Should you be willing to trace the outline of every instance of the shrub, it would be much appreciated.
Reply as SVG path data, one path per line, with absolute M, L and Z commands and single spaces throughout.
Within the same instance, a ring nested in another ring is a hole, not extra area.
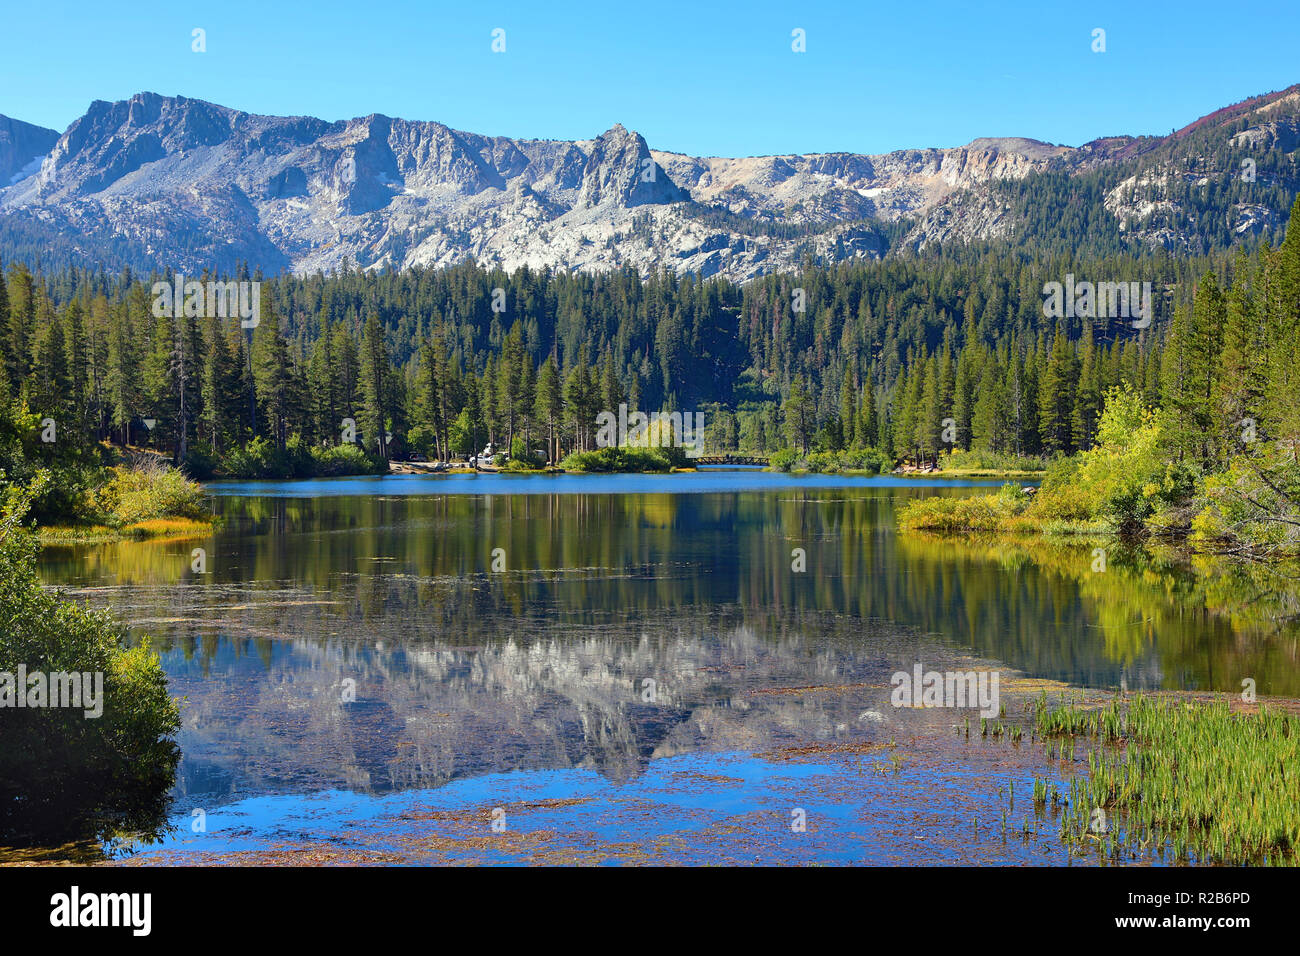
M 223 476 L 254 479 L 295 478 L 311 477 L 314 470 L 314 464 L 308 451 L 294 435 L 282 450 L 263 436 L 256 436 L 242 448 L 231 452 L 219 471 Z
M 474 446 L 480 430 L 471 420 L 468 410 L 463 410 L 451 424 L 448 429 L 448 437 L 452 456 L 466 456 L 476 453 L 479 449 Z
M 201 481 L 206 481 L 216 476 L 220 463 L 219 457 L 211 450 L 210 446 L 203 444 L 197 444 L 190 448 L 182 464 L 184 472 L 192 478 Z
M 162 827 L 179 753 L 172 738 L 179 726 L 178 704 L 167 695 L 166 679 L 157 656 L 143 646 L 128 650 L 123 647 L 124 630 L 107 614 L 65 601 L 41 586 L 35 570 L 35 544 L 21 522 L 49 475 L 41 473 L 35 487 L 15 497 L 0 517 L 0 587 L 6 598 L 0 605 L 0 673 L 15 674 L 21 664 L 30 672 L 102 674 L 101 716 L 87 719 L 84 708 L 48 707 L 0 707 L 0 842 L 19 845 L 101 837 L 120 828 L 150 831 Z
M 1073 459 L 1060 459 L 1051 466 L 1036 495 L 1031 511 L 1032 515 L 1046 520 L 1065 521 L 1091 521 L 1095 516 L 1096 504 L 1091 493 L 1079 484 L 1077 462 Z
M 516 471 L 536 470 L 544 468 L 546 464 L 545 456 L 537 456 L 528 448 L 522 436 L 516 436 L 512 442 L 510 458 L 506 465 L 507 470 Z
M 770 456 L 770 467 L 777 471 L 786 472 L 791 471 L 799 456 L 797 452 L 793 449 L 781 449 Z
M 593 451 L 571 453 L 561 461 L 560 467 L 566 470 L 590 472 L 667 472 L 670 467 L 668 460 L 658 448 L 634 448 L 625 446 L 603 448 Z
M 25 403 L 9 401 L 5 387 L 0 382 L 0 495 L 8 488 L 20 489 L 31 486 L 38 471 L 47 471 L 51 479 L 42 483 L 40 491 L 28 496 L 30 514 L 41 523 L 63 521 L 78 515 L 84 510 L 87 497 L 103 479 L 103 450 L 98 446 L 80 442 L 75 438 L 47 444 L 41 441 L 41 416 L 29 411 Z
M 820 451 L 810 453 L 804 462 L 807 470 L 814 473 L 838 473 L 841 469 L 841 461 L 839 452 Z
M 382 474 L 387 470 L 386 464 L 380 460 L 367 454 L 359 445 L 346 443 L 338 445 L 325 447 L 316 446 L 309 450 L 313 462 L 312 473 L 317 476 L 331 477 L 353 475 Z
M 847 450 L 824 450 L 814 451 L 803 457 L 794 449 L 783 449 L 774 453 L 769 460 L 773 470 L 788 472 L 792 470 L 802 470 L 814 473 L 836 474 L 845 471 L 864 471 L 874 474 L 884 471 L 892 464 L 891 460 L 876 448 L 857 446 Z
M 118 527 L 156 518 L 176 518 L 199 519 L 205 515 L 202 489 L 198 484 L 187 479 L 184 474 L 158 457 L 140 455 L 126 465 L 120 465 L 111 469 L 109 479 L 91 494 L 91 507 L 103 514 L 107 523 Z
M 841 467 L 845 469 L 866 471 L 872 473 L 880 473 L 892 467 L 892 460 L 876 447 L 869 447 L 855 446 L 840 454 Z
M 407 434 L 407 444 L 411 451 L 421 459 L 429 460 L 436 454 L 437 440 L 436 432 L 432 426 L 423 424 L 412 427 Z
M 936 495 L 912 500 L 905 505 L 900 514 L 900 527 L 904 530 L 921 530 L 947 532 L 993 532 L 1004 530 L 1007 521 L 1023 513 L 1029 501 L 1028 495 L 1016 484 L 1010 483 L 1003 486 L 998 493 L 969 496 Z
M 1255 454 L 1234 458 L 1225 472 L 1204 478 L 1202 491 L 1195 502 L 1197 512 L 1191 522 L 1191 542 L 1200 550 L 1238 550 L 1261 554 L 1300 554 L 1300 468 L 1291 449 L 1262 444 Z
M 1077 455 L 1077 464 L 1065 461 L 1053 465 L 1045 479 L 1041 501 L 1035 503 L 1035 514 L 1063 516 L 1060 511 L 1072 508 L 1079 516 L 1101 518 L 1123 532 L 1140 531 L 1145 521 L 1161 507 L 1190 496 L 1196 478 L 1189 468 L 1166 461 L 1163 426 L 1158 414 L 1145 405 L 1140 395 L 1127 387 L 1109 390 L 1098 428 L 1097 445 Z

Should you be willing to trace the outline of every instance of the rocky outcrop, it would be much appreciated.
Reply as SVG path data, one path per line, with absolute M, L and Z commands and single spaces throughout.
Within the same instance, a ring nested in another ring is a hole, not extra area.
M 0 188 L 13 184 L 34 174 L 59 137 L 56 131 L 39 127 L 0 115 Z
M 1206 177 L 1205 159 L 1177 146 L 1206 130 L 1243 154 L 1295 153 L 1300 93 L 1289 91 L 1221 110 L 1166 138 L 1107 137 L 1074 149 L 1016 137 L 980 138 L 962 147 L 901 150 L 881 155 L 834 153 L 735 158 L 694 157 L 651 149 L 641 135 L 618 124 L 592 140 L 569 142 L 482 136 L 441 125 L 375 115 L 344 121 L 254 115 L 192 99 L 143 93 L 118 103 L 97 102 L 61 136 L 0 117 L 0 215 L 74 244 L 85 257 L 109 245 L 140 250 L 136 268 L 231 269 L 237 261 L 302 273 L 338 268 L 346 260 L 364 267 L 444 266 L 470 258 L 509 269 L 548 266 L 587 271 L 632 267 L 645 274 L 664 268 L 741 280 L 794 268 L 809 251 L 827 261 L 885 255 L 884 228 L 901 220 L 910 224 L 903 247 L 1015 237 L 1026 219 L 997 185 L 1052 170 L 1072 176 L 1127 163 L 1097 205 L 1126 239 L 1142 245 L 1196 245 L 1172 185 Z M 1213 213 L 1237 234 L 1273 229 L 1284 216 L 1249 196 L 1237 196 Z

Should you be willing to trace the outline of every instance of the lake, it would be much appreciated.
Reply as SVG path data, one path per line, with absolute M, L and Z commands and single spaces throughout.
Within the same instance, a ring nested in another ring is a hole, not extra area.
M 814 476 L 711 470 L 689 475 L 419 476 L 209 485 L 222 526 L 211 538 L 45 548 L 39 565 L 43 581 L 115 613 L 157 650 L 182 705 L 181 756 L 169 823 L 149 838 L 102 841 L 94 852 L 148 862 L 439 862 L 936 863 L 1065 862 L 1052 820 L 1021 821 L 1035 774 L 1064 772 L 1037 748 L 964 732 L 977 712 L 891 707 L 891 674 L 914 669 L 998 669 L 1009 714 L 1043 688 L 1160 689 L 1238 692 L 1247 677 L 1265 694 L 1298 696 L 1295 630 L 1279 627 L 1266 608 L 1295 599 L 1252 571 L 1200 572 L 1178 558 L 1108 543 L 1102 572 L 1091 542 L 1064 545 L 898 536 L 897 509 L 915 495 L 966 494 L 999 482 Z

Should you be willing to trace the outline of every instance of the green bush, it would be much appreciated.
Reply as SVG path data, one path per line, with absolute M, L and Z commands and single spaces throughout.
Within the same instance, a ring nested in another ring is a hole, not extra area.
M 609 447 L 587 452 L 571 453 L 561 461 L 560 466 L 563 470 L 590 472 L 667 472 L 671 467 L 662 449 L 656 448 Z
M 1157 510 L 1189 497 L 1195 487 L 1195 475 L 1189 468 L 1168 461 L 1162 420 L 1157 413 L 1145 405 L 1140 395 L 1127 387 L 1109 390 L 1098 428 L 1097 444 L 1072 460 L 1059 460 L 1049 468 L 1039 497 L 1030 513 L 1037 516 L 1104 520 L 1120 532 L 1137 532 Z
M 63 432 L 64 440 L 48 443 L 41 442 L 41 417 L 29 411 L 25 404 L 7 401 L 7 392 L 0 382 L 0 497 L 10 488 L 19 489 L 30 487 L 38 471 L 46 471 L 52 479 L 43 483 L 40 491 L 27 496 L 31 515 L 41 524 L 72 520 L 82 513 L 87 496 L 103 481 L 104 451 L 97 445 L 81 442 Z
M 338 445 L 325 447 L 317 446 L 309 449 L 313 462 L 313 474 L 317 476 L 329 477 L 353 475 L 381 474 L 387 470 L 386 464 L 378 459 L 367 454 L 359 445 L 346 443 Z
M 92 510 L 100 514 L 106 524 L 117 527 L 157 518 L 179 518 L 198 519 L 205 516 L 202 488 L 160 458 L 140 456 L 130 463 L 112 468 L 108 480 L 91 494 L 90 503 Z
M 846 471 L 864 471 L 874 474 L 884 471 L 892 464 L 891 460 L 876 448 L 856 446 L 847 450 L 826 450 L 814 451 L 803 457 L 794 449 L 780 449 L 769 458 L 770 466 L 775 470 L 785 472 L 793 470 L 808 471 L 814 473 L 834 474 Z
M 41 845 L 75 839 L 100 838 L 119 831 L 155 831 L 162 826 L 179 753 L 172 738 L 179 726 L 178 705 L 167 695 L 166 680 L 158 658 L 145 647 L 128 650 L 123 647 L 124 629 L 108 615 L 62 599 L 40 586 L 35 567 L 36 545 L 22 524 L 31 502 L 49 479 L 43 472 L 32 489 L 16 496 L 0 516 L 0 642 L 0 674 L 16 675 L 21 665 L 27 672 L 101 674 L 100 717 L 86 717 L 86 708 L 0 706 L 0 845 Z M 9 694 L 19 691 L 11 679 Z
M 506 464 L 506 470 L 514 471 L 537 470 L 544 468 L 546 464 L 545 456 L 538 456 L 532 453 L 521 436 L 516 436 L 512 442 L 510 458 Z
M 790 472 L 799 458 L 798 452 L 793 449 L 780 449 L 771 455 L 769 460 L 771 468 L 776 471 L 785 472 Z
M 1296 462 L 1294 449 L 1262 444 L 1252 455 L 1235 457 L 1225 472 L 1206 476 L 1201 493 L 1195 500 L 1196 513 L 1191 522 L 1191 542 L 1200 550 L 1244 551 L 1255 554 L 1300 555 L 1300 465 Z
M 907 503 L 900 513 L 900 527 L 904 530 L 920 530 L 944 532 L 994 532 L 1005 530 L 1007 521 L 1023 513 L 1031 499 L 1017 484 L 1007 483 L 995 494 L 964 496 L 938 495 L 915 499 Z
M 1011 484 L 996 496 L 987 495 L 964 499 L 925 499 L 908 505 L 900 517 L 901 527 L 935 530 L 1061 531 L 1094 533 L 1102 531 L 1137 532 L 1146 530 L 1148 521 L 1187 500 L 1195 488 L 1195 475 L 1190 468 L 1167 460 L 1162 420 L 1132 389 L 1118 388 L 1108 392 L 1095 447 L 1071 457 L 1052 461 L 1032 502 Z
M 432 460 L 436 454 L 437 438 L 435 430 L 432 426 L 420 424 L 411 428 L 407 434 L 407 444 L 411 451 L 419 458 L 425 460 Z
M 227 477 L 255 479 L 296 478 L 310 477 L 315 469 L 310 454 L 295 437 L 290 439 L 283 450 L 261 435 L 251 440 L 242 448 L 234 450 L 228 454 L 220 469 L 220 474 Z
M 875 447 L 855 446 L 839 454 L 842 469 L 866 471 L 872 473 L 881 473 L 889 469 L 892 465 L 892 459 Z
M 284 449 L 280 449 L 261 435 L 228 455 L 218 472 L 222 477 L 256 479 L 281 479 L 352 475 L 383 474 L 388 467 L 382 460 L 368 454 L 358 445 L 347 443 L 334 446 L 308 447 L 298 435 L 289 437 Z
M 451 454 L 455 456 L 468 456 L 475 453 L 479 450 L 475 444 L 481 430 L 471 420 L 468 410 L 463 410 L 451 424 L 448 429 L 448 437 Z
M 200 443 L 190 447 L 182 465 L 185 473 L 192 478 L 202 482 L 216 477 L 220 464 L 220 458 L 211 449 L 209 445 Z
M 1077 459 L 1059 459 L 1050 467 L 1039 488 L 1033 504 L 1032 513 L 1045 520 L 1070 521 L 1090 521 L 1096 516 L 1096 504 L 1093 493 L 1079 484 Z
M 805 470 L 815 473 L 838 473 L 841 469 L 840 456 L 838 452 L 828 451 L 817 451 L 809 454 L 804 462 Z

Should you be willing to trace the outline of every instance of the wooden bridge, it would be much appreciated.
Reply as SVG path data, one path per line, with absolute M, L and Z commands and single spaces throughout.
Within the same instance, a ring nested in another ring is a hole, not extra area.
M 765 457 L 733 455 L 724 455 L 720 456 L 702 456 L 691 459 L 696 465 L 750 465 L 765 466 L 769 465 L 769 459 Z

